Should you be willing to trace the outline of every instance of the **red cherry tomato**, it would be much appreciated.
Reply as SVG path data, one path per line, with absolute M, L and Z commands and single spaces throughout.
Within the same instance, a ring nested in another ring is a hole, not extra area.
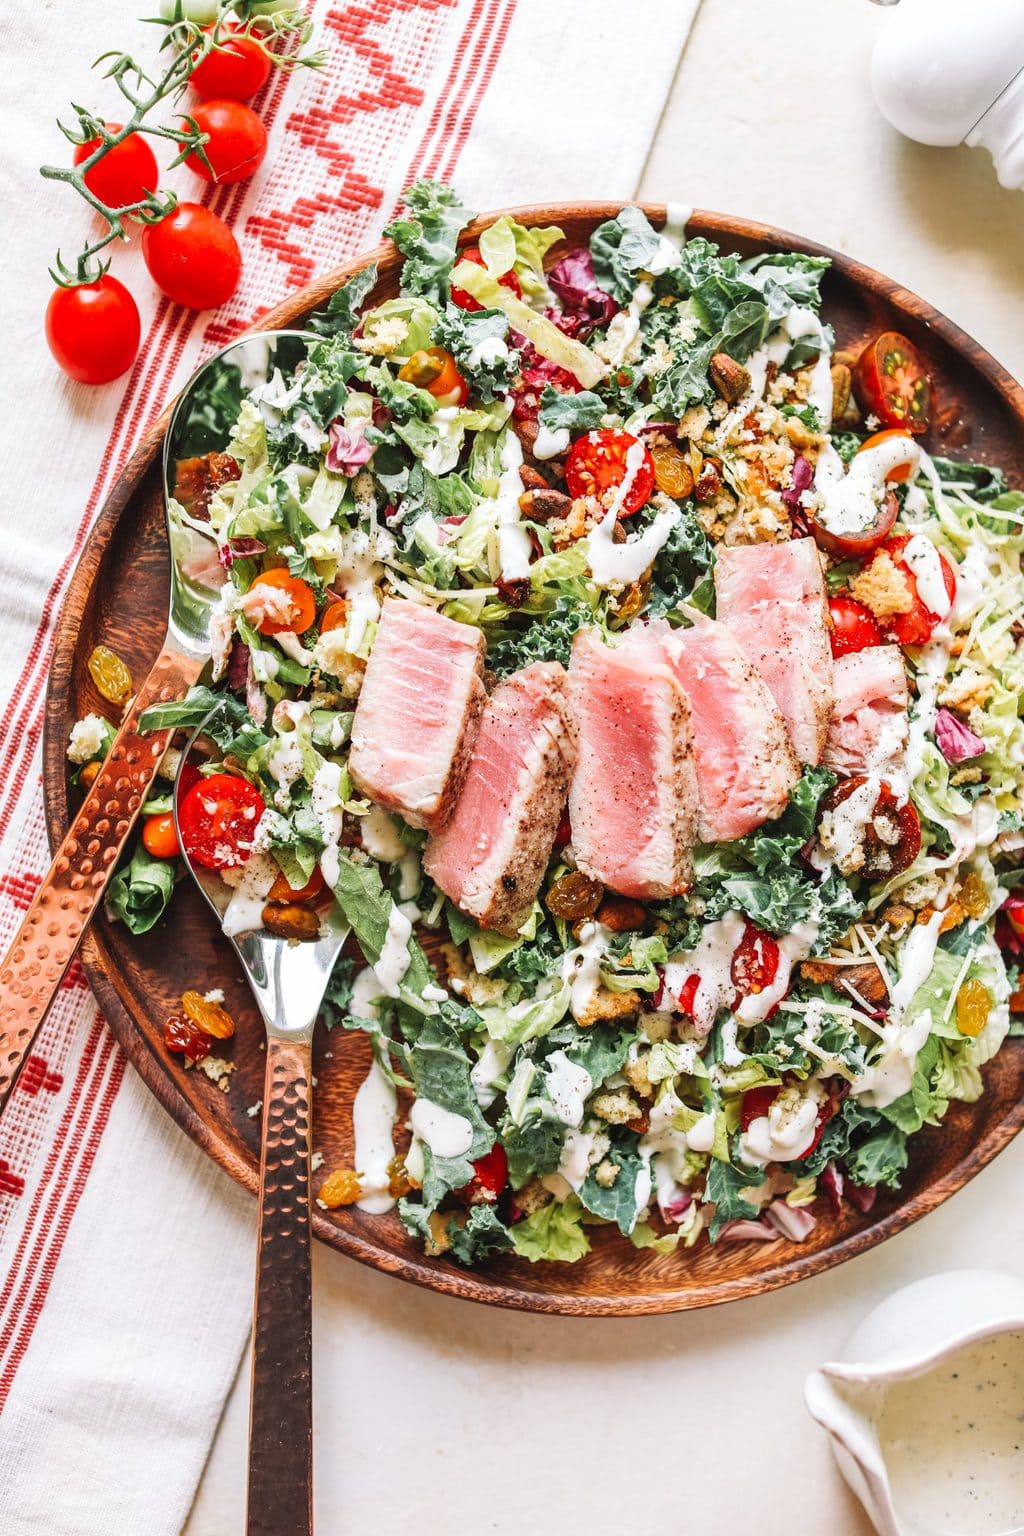
M 1001 909 L 1001 913 L 1006 919 L 1015 935 L 1020 938 L 1024 938 L 1024 896 L 1018 895 L 1010 895 Z
M 760 930 L 748 920 L 745 925 L 744 933 L 733 955 L 731 970 L 732 980 L 738 991 L 738 998 L 759 993 L 771 986 L 777 974 L 780 958 L 779 946 L 774 938 Z
M 262 573 L 254 579 L 249 590 L 270 589 L 283 592 L 288 600 L 288 619 L 265 617 L 256 625 L 260 633 L 270 636 L 286 631 L 300 635 L 310 628 L 316 617 L 316 601 L 312 588 L 302 579 L 291 575 L 287 569 L 279 568 Z
M 149 816 L 143 825 L 142 836 L 143 845 L 153 858 L 170 859 L 176 857 L 181 851 L 173 814 L 169 812 Z
M 326 884 L 318 866 L 314 866 L 313 871 L 308 881 L 299 888 L 292 888 L 282 873 L 276 878 L 268 893 L 267 900 L 271 902 L 290 903 L 316 902 L 326 891 Z
M 902 557 L 912 535 L 900 535 L 888 540 L 884 547 L 909 584 L 914 605 L 908 611 L 890 616 L 885 622 L 885 629 L 902 645 L 921 645 L 928 642 L 941 618 L 928 609 L 919 594 L 916 578 L 911 568 Z M 951 604 L 956 594 L 956 578 L 953 568 L 944 555 L 939 552 L 944 586 Z
M 573 443 L 565 460 L 565 477 L 572 497 L 600 496 L 621 486 L 629 477 L 629 486 L 622 499 L 618 514 L 621 519 L 640 510 L 650 498 L 655 484 L 655 467 L 649 451 L 630 433 L 612 429 L 602 429 L 588 432 Z M 633 459 L 628 458 L 632 449 Z
M 117 279 L 106 273 L 94 283 L 56 289 L 48 302 L 45 318 L 46 338 L 52 354 L 63 371 L 80 383 L 101 384 L 113 380 L 130 368 L 138 352 L 141 334 L 141 322 L 136 304 L 128 289 Z
M 500 1143 L 495 1143 L 490 1152 L 473 1162 L 474 1172 L 474 1184 L 491 1197 L 496 1197 L 504 1189 L 508 1175 L 508 1163 L 505 1151 Z
M 192 760 L 188 758 L 181 764 L 177 779 L 176 795 L 179 805 L 195 784 L 201 782 L 202 776 Z
M 836 594 L 829 598 L 828 604 L 831 623 L 830 643 L 833 657 L 835 658 L 882 644 L 883 638 L 879 624 L 870 610 L 863 604 L 846 594 Z
M 271 73 L 272 63 L 266 49 L 249 34 L 232 27 L 221 27 L 219 43 L 194 69 L 189 79 L 189 85 L 201 99 L 225 99 L 243 102 L 248 100 L 262 88 Z
M 932 385 L 923 358 L 913 343 L 900 333 L 889 331 L 876 336 L 864 349 L 853 370 L 853 389 L 862 410 L 867 414 L 874 414 L 885 427 L 905 429 L 915 434 L 925 433 L 929 424 L 932 401 Z
M 563 847 L 570 843 L 572 839 L 572 828 L 567 810 L 563 815 L 556 832 L 555 843 L 555 847 Z
M 188 156 L 185 164 L 206 181 L 222 185 L 237 183 L 252 176 L 264 159 L 267 147 L 267 134 L 262 122 L 251 108 L 236 100 L 213 100 L 200 103 L 191 114 L 198 128 L 209 137 L 202 147 L 212 170 L 207 167 L 196 152 Z
M 863 441 L 856 453 L 862 453 L 890 440 L 903 438 L 908 442 L 914 441 L 912 435 L 906 428 L 891 428 L 874 433 Z M 910 480 L 914 472 L 917 456 L 912 456 L 905 463 L 897 464 L 886 474 L 886 480 L 891 483 L 905 483 Z
M 865 878 L 871 880 L 887 879 L 908 869 L 919 853 L 922 839 L 920 821 L 917 811 L 910 801 L 900 804 L 889 785 L 882 781 L 871 817 L 864 828 L 864 860 L 858 872 Z M 855 791 L 868 782 L 864 775 L 855 775 L 840 781 L 822 800 L 822 813 L 835 810 Z
M 465 311 L 474 312 L 482 310 L 484 306 L 465 290 L 453 286 L 451 290 L 451 301 Z M 498 280 L 499 285 L 509 290 L 517 297 L 521 297 L 522 291 L 521 284 L 513 269 L 500 276 Z M 486 265 L 483 257 L 478 247 L 474 246 L 468 248 L 460 253 L 460 259 L 482 266 Z
M 106 153 L 85 175 L 85 184 L 91 193 L 110 208 L 123 208 L 142 201 L 147 193 L 156 192 L 159 182 L 159 172 L 156 159 L 147 139 L 142 133 L 132 133 L 126 139 Z M 73 159 L 76 166 L 81 165 L 103 142 L 98 137 L 76 147 Z M 123 125 L 116 123 L 106 123 L 107 131 L 117 133 Z
M 692 1017 L 697 994 L 700 984 L 700 977 L 696 973 L 687 978 L 679 992 L 677 1000 L 677 1006 L 679 1011 Z
M 142 243 L 143 255 L 151 277 L 164 294 L 175 302 L 197 310 L 217 307 L 225 302 L 236 289 L 241 273 L 241 254 L 233 234 L 224 221 L 200 204 L 181 202 L 163 221 L 145 228 Z
M 245 779 L 227 774 L 214 774 L 195 785 L 181 801 L 178 811 L 179 834 L 189 859 L 205 868 L 216 869 L 232 868 L 244 863 L 251 856 L 253 836 L 266 808 L 259 790 Z
M 746 1131 L 755 1120 L 765 1117 L 781 1090 L 781 1084 L 767 1084 L 746 1091 L 743 1095 L 741 1105 L 741 1130 Z
M 838 560 L 865 558 L 883 544 L 888 537 L 898 517 L 899 507 L 895 492 L 888 490 L 885 495 L 872 523 L 857 532 L 840 534 L 834 532 L 813 516 L 808 518 L 811 532 L 819 547 Z

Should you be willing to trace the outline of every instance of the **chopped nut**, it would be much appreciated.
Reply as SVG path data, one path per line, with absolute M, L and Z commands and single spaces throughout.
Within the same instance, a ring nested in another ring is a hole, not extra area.
M 540 472 L 530 465 L 524 464 L 520 467 L 520 477 L 524 488 L 544 491 L 549 489 L 548 483 Z
M 801 963 L 801 977 L 819 985 L 829 985 L 840 991 L 849 990 L 852 996 L 854 992 L 867 1002 L 877 1007 L 883 1007 L 889 1002 L 888 993 L 883 976 L 877 965 L 871 962 L 849 966 L 822 960 L 812 960 Z
M 524 517 L 536 522 L 545 523 L 554 518 L 566 518 L 572 510 L 572 498 L 565 494 L 545 486 L 527 489 L 519 498 L 519 507 Z
M 718 352 L 711 358 L 709 366 L 709 376 L 714 387 L 719 395 L 730 404 L 734 405 L 740 400 L 750 387 L 751 380 L 749 371 L 724 352 Z

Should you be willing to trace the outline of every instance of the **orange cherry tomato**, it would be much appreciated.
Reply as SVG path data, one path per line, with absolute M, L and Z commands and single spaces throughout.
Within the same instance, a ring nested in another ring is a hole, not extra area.
M 860 453 L 893 439 L 904 438 L 909 442 L 913 441 L 913 435 L 905 428 L 888 428 L 872 435 L 865 440 L 857 451 Z M 904 483 L 910 480 L 914 472 L 914 461 L 912 457 L 907 462 L 895 465 L 886 475 L 886 482 Z
M 466 381 L 456 367 L 452 354 L 441 348 L 430 348 L 428 353 L 442 364 L 440 373 L 430 382 L 425 385 L 426 390 L 443 406 L 463 406 L 469 399 L 469 388 Z
M 860 355 L 853 372 L 853 388 L 861 408 L 868 414 L 874 414 L 886 428 L 904 428 L 916 435 L 928 430 L 932 406 L 932 384 L 923 358 L 917 348 L 902 333 L 887 331 L 871 340 Z
M 575 498 L 590 496 L 601 497 L 605 492 L 617 489 L 629 478 L 629 485 L 619 507 L 619 518 L 627 517 L 640 510 L 650 498 L 655 486 L 655 467 L 649 451 L 630 433 L 612 429 L 589 431 L 573 443 L 565 460 L 565 476 L 570 494 Z M 634 450 L 638 445 L 642 449 L 639 457 Z M 636 464 L 629 458 L 632 451 Z
M 293 903 L 314 902 L 326 892 L 326 884 L 318 866 L 314 866 L 313 871 L 308 881 L 299 888 L 292 888 L 283 874 L 279 874 L 271 887 L 267 897 L 268 902 Z
M 181 850 L 173 816 L 170 812 L 148 816 L 143 826 L 142 839 L 144 847 L 155 859 L 170 859 L 176 857 Z
M 320 619 L 320 630 L 321 634 L 344 627 L 347 620 L 348 605 L 345 600 L 340 599 L 331 602 L 324 610 Z
M 278 619 L 267 616 L 256 625 L 260 633 L 271 636 L 284 631 L 290 631 L 298 635 L 302 634 L 314 623 L 316 615 L 316 602 L 312 588 L 302 579 L 291 575 L 286 569 L 280 568 L 264 572 L 254 580 L 249 590 L 260 588 L 277 590 L 286 593 L 289 602 L 288 619 Z

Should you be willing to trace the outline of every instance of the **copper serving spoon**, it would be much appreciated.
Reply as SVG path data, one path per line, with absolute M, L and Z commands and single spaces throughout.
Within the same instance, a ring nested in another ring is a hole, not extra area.
M 198 678 L 210 655 L 209 618 L 220 587 L 215 541 L 172 501 L 177 460 L 223 446 L 224 405 L 240 399 L 242 390 L 270 377 L 285 355 L 292 363 L 312 336 L 295 330 L 259 333 L 225 347 L 197 371 L 174 405 L 164 442 L 163 471 L 171 571 L 168 629 L 162 650 L 131 704 L 101 768 L 0 964 L 0 1114 L 4 1108 L 36 1035 L 111 878 L 170 739 L 171 730 L 139 734 L 139 716 L 152 705 L 179 699 Z

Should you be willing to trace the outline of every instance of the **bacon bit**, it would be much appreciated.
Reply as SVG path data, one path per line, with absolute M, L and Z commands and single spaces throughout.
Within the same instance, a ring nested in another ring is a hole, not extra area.
M 520 608 L 530 595 L 531 583 L 529 577 L 519 577 L 507 579 L 499 577 L 496 583 L 498 594 L 509 608 Z
M 719 468 L 715 461 L 706 458 L 701 473 L 694 486 L 694 495 L 697 500 L 703 502 L 712 501 L 720 492 L 723 485 Z

